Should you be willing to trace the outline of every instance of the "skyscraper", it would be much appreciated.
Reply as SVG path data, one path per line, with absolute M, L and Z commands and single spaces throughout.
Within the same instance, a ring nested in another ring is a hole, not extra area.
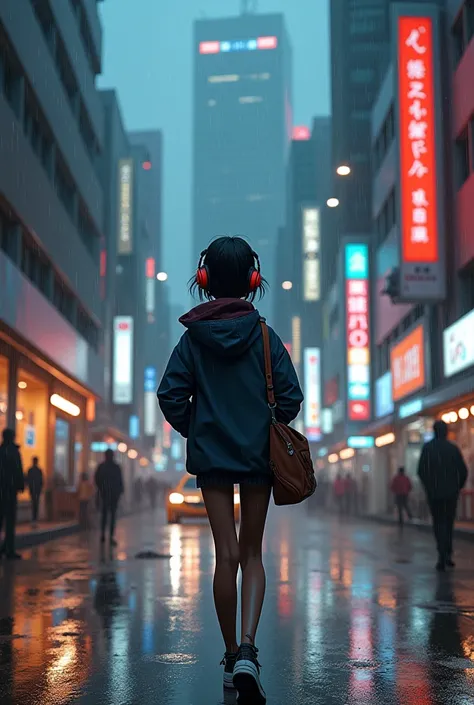
M 194 86 L 194 253 L 196 258 L 214 237 L 224 234 L 240 234 L 248 238 L 261 257 L 262 271 L 273 289 L 276 285 L 277 231 L 284 221 L 285 201 L 285 162 L 291 131 L 291 52 L 282 15 L 256 15 L 250 14 L 226 19 L 196 21 L 194 37 L 195 67 Z M 271 295 L 265 308 L 270 311 Z

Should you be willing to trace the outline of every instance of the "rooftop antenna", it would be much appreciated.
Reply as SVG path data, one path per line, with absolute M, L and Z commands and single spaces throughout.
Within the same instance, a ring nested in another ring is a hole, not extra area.
M 253 14 L 257 12 L 258 7 L 258 0 L 241 0 L 241 14 L 244 15 Z

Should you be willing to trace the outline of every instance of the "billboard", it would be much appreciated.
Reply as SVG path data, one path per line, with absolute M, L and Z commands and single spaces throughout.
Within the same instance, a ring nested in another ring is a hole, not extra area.
M 119 209 L 118 218 L 118 232 L 117 253 L 120 255 L 127 255 L 132 254 L 133 244 L 133 159 L 123 159 L 119 161 L 119 186 L 118 205 Z
M 390 355 L 391 361 L 392 387 L 392 397 L 394 401 L 398 401 L 411 394 L 421 389 L 425 386 L 425 359 L 424 328 L 423 324 L 420 324 L 391 349 Z
M 145 273 L 146 277 L 145 288 L 145 305 L 146 313 L 149 314 L 148 319 L 149 322 L 154 322 L 153 316 L 155 309 L 155 292 L 156 288 L 155 273 L 155 261 L 153 257 L 148 257 L 145 263 Z
M 321 356 L 319 348 L 305 348 L 304 353 L 305 401 L 305 433 L 309 441 L 317 442 L 322 438 L 321 428 Z
M 474 310 L 464 316 L 455 323 L 443 331 L 443 345 L 444 373 L 445 377 L 449 377 L 466 369 L 474 364 Z
M 368 421 L 371 416 L 370 357 L 369 251 L 367 243 L 347 243 L 344 249 L 344 265 L 346 286 L 345 292 L 347 364 L 347 416 L 350 421 Z
M 375 414 L 378 419 L 393 413 L 394 409 L 394 405 L 392 395 L 392 376 L 390 370 L 376 380 L 375 385 Z
M 157 372 L 156 368 L 152 366 L 145 367 L 144 378 L 144 434 L 148 436 L 154 436 L 156 432 L 157 416 L 157 399 L 156 395 L 157 385 Z
M 114 341 L 113 374 L 113 404 L 131 404 L 133 400 L 133 318 L 128 316 L 116 316 L 113 323 Z
M 202 55 L 209 55 L 223 53 L 240 52 L 262 50 L 272 50 L 278 48 L 278 38 L 275 36 L 263 36 L 256 38 L 244 39 L 240 40 L 210 41 L 203 41 L 199 43 L 199 53 Z
M 400 301 L 411 302 L 443 299 L 445 295 L 445 277 L 440 234 L 442 189 L 440 180 L 442 175 L 441 153 L 436 142 L 441 140 L 437 108 L 438 96 L 438 83 L 437 72 L 439 63 L 437 33 L 435 16 L 408 16 L 401 14 L 396 17 L 397 84 L 399 139 L 400 216 Z
M 303 246 L 303 295 L 304 301 L 317 302 L 320 298 L 320 246 L 321 242 L 320 221 L 320 212 L 319 208 L 311 207 L 303 207 L 302 212 Z

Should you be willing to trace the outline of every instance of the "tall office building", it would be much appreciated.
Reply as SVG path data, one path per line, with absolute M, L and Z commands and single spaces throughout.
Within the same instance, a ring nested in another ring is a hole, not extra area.
M 194 124 L 194 253 L 196 258 L 214 237 L 224 234 L 241 234 L 248 238 L 261 257 L 262 271 L 273 289 L 276 285 L 276 264 L 278 229 L 283 225 L 285 213 L 285 162 L 291 134 L 291 51 L 282 14 L 254 15 L 250 14 L 227 19 L 200 20 L 195 23 L 194 44 L 195 59 Z M 271 294 L 263 308 L 271 311 Z
M 352 170 L 350 177 L 336 177 L 335 192 L 341 204 L 334 214 L 333 225 L 339 236 L 331 238 L 325 264 L 328 284 L 334 280 L 337 253 L 339 248 L 339 237 L 345 233 L 369 233 L 372 227 L 371 212 L 371 202 L 370 123 L 371 109 L 389 61 L 389 17 L 390 3 L 386 0 L 366 0 L 360 3 L 349 0 L 331 0 L 331 64 L 332 68 L 333 174 L 340 164 L 349 164 Z
M 371 111 L 390 60 L 390 21 L 392 0 L 331 0 L 331 37 L 333 152 L 334 195 L 340 199 L 340 206 L 333 212 L 332 225 L 333 234 L 325 250 L 325 280 L 322 288 L 327 292 L 336 275 L 336 264 L 341 235 L 350 234 L 368 234 L 372 231 L 371 196 Z M 348 163 L 352 171 L 350 177 L 337 177 L 336 172 L 337 166 Z M 443 0 L 419 0 L 423 3 L 443 5 Z

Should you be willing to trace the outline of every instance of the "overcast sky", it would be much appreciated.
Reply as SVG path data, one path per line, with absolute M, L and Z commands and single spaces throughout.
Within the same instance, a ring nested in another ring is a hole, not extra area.
M 163 224 L 164 258 L 163 267 L 168 271 L 172 302 L 186 304 L 185 284 L 194 266 L 189 256 L 191 233 L 191 142 L 193 45 L 192 40 L 192 24 L 194 19 L 205 16 L 209 18 L 237 14 L 241 0 L 117 0 L 108 0 L 100 5 L 104 31 L 104 72 L 98 86 L 117 89 L 127 130 L 162 129 L 164 136 L 164 220 Z M 285 12 L 293 51 L 293 91 L 295 124 L 309 124 L 313 116 L 330 114 L 330 105 L 328 0 L 259 0 L 259 12 Z

